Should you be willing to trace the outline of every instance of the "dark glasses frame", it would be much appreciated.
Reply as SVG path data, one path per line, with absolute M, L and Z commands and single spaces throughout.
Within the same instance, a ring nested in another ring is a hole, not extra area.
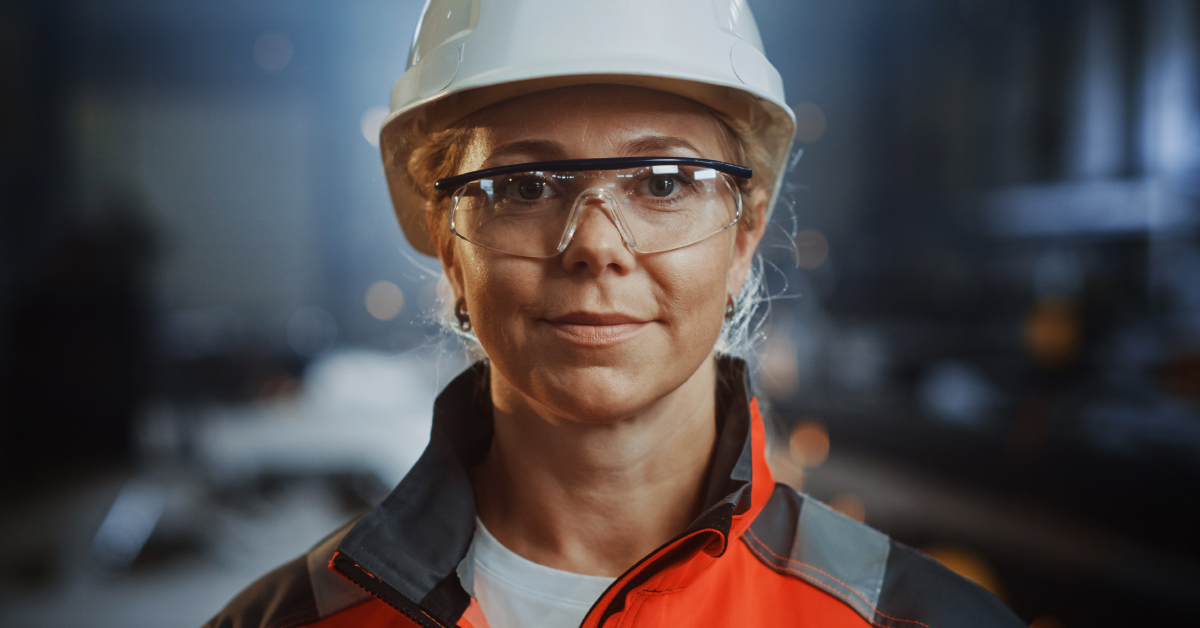
M 706 167 L 737 178 L 748 180 L 754 175 L 750 168 L 713 160 L 694 158 L 662 157 L 632 157 L 630 158 L 607 158 L 563 160 L 534 162 L 501 166 L 475 171 L 437 180 L 433 185 L 438 192 L 451 192 L 468 183 L 496 175 L 536 171 L 550 171 L 569 172 L 599 170 L 613 170 L 660 165 L 676 165 Z

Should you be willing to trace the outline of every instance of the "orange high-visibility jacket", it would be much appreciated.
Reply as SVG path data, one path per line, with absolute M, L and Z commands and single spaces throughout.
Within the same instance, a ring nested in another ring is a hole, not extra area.
M 587 614 L 582 628 L 645 628 L 665 626 L 784 626 L 832 628 L 1015 628 L 1025 625 L 995 597 L 922 554 L 773 480 L 765 461 L 764 430 L 756 399 L 748 397 L 744 362 L 719 359 L 718 435 L 704 512 L 678 536 L 638 562 L 612 584 Z M 487 364 L 479 362 L 448 385 L 435 403 L 431 442 L 419 461 L 382 504 L 326 539 L 306 555 L 280 567 L 246 589 L 206 625 L 215 628 L 415 628 L 487 628 L 480 606 L 462 587 L 457 570 L 473 539 L 475 520 L 474 498 L 466 470 L 485 457 L 493 434 Z

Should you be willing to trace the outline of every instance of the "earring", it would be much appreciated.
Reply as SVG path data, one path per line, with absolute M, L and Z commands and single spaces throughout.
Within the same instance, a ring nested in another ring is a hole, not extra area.
M 737 310 L 736 302 L 731 293 L 729 294 L 727 300 L 727 306 L 726 304 L 724 319 L 728 321 L 733 319 L 736 314 Z
M 465 307 L 465 298 L 459 297 L 455 303 L 455 315 L 457 319 L 460 330 L 465 333 L 469 333 L 472 329 L 472 325 L 467 311 Z

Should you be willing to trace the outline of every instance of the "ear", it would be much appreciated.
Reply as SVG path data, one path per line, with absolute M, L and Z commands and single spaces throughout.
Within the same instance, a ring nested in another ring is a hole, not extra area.
M 736 233 L 730 259 L 729 269 L 727 277 L 727 293 L 737 297 L 740 293 L 753 260 L 756 249 L 765 232 L 767 221 L 766 207 L 768 199 L 765 191 L 760 188 L 756 188 L 752 192 L 750 198 L 750 207 L 751 215 L 757 217 L 754 228 L 746 228 L 740 224 L 736 226 Z
M 454 302 L 465 296 L 465 284 L 461 267 L 458 263 L 455 248 L 457 244 L 455 241 L 444 242 L 444 244 L 440 243 L 437 247 L 440 262 L 453 294 Z
M 450 284 L 451 291 L 454 292 L 454 300 L 456 304 L 458 299 L 462 299 L 467 293 L 462 277 L 462 267 L 456 263 L 454 255 L 446 255 L 443 249 L 438 257 L 442 263 L 442 270 L 445 271 L 446 279 Z
M 464 298 L 465 294 L 461 272 L 458 266 L 442 258 L 442 266 L 451 289 L 453 297 L 453 302 L 457 302 L 460 298 Z

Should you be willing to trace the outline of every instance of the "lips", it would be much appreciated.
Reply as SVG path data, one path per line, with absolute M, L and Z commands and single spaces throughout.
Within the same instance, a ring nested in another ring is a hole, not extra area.
M 647 326 L 651 322 L 621 313 L 574 312 L 546 319 L 550 327 L 560 337 L 577 344 L 597 347 L 615 344 L 630 339 Z

